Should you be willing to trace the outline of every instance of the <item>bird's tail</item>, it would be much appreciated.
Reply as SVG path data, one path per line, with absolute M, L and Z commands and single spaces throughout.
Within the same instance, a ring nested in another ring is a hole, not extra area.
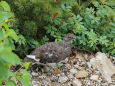
M 37 60 L 35 55 L 26 55 L 26 57 L 32 59 L 36 61 L 40 61 L 39 60 L 38 58 Z

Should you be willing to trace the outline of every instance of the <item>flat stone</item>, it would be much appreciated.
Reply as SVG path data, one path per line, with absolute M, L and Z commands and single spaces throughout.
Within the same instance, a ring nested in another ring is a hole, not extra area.
M 74 78 L 73 74 L 69 74 L 67 75 L 69 79 L 70 79 Z
M 99 76 L 97 75 L 93 75 L 89 78 L 92 80 L 98 80 Z
M 80 70 L 80 71 L 85 69 L 85 67 L 78 66 L 77 69 Z
M 59 83 L 63 83 L 67 81 L 68 79 L 68 77 L 64 76 L 60 76 L 58 80 Z
M 60 83 L 56 82 L 51 82 L 51 86 L 60 86 Z
M 32 86 L 37 86 L 42 84 L 38 81 L 34 80 L 32 80 Z
M 82 71 L 80 71 L 77 73 L 75 75 L 76 78 L 84 78 L 88 77 L 88 72 L 84 70 Z
M 47 79 L 43 79 L 42 82 L 42 86 L 50 86 L 51 85 L 51 81 L 48 77 Z
M 71 65 L 69 64 L 65 64 L 65 65 L 67 69 L 71 69 Z
M 75 86 L 82 86 L 82 84 L 80 80 L 76 79 L 74 81 L 73 79 L 72 85 Z
M 31 75 L 34 76 L 38 76 L 38 73 L 34 72 L 32 72 Z
M 77 69 L 73 69 L 75 68 L 71 69 L 70 70 L 71 75 L 72 74 L 76 74 L 77 73 Z

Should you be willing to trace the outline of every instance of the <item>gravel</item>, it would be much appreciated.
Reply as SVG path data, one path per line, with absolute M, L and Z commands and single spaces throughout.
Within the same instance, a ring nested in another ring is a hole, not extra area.
M 103 77 L 101 72 L 97 69 L 95 68 L 89 63 L 90 59 L 94 57 L 95 56 L 87 54 L 80 53 L 79 55 L 77 54 L 75 58 L 74 58 L 70 61 L 65 61 L 64 64 L 61 65 L 58 70 L 57 73 L 52 72 L 54 71 L 56 72 L 55 68 L 56 69 L 55 64 L 52 68 L 52 64 L 51 67 L 47 66 L 49 67 L 45 67 L 43 68 L 47 68 L 47 72 L 43 72 L 37 71 L 39 72 L 34 72 L 32 69 L 31 72 L 32 70 L 31 75 L 33 76 L 32 79 L 32 85 L 35 86 L 115 86 L 115 73 L 113 77 L 112 75 L 113 81 L 112 83 L 107 82 L 105 78 Z M 46 71 L 46 69 L 41 68 L 41 69 Z

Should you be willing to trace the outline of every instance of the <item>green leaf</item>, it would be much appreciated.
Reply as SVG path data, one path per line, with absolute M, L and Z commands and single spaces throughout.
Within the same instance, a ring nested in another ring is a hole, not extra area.
M 13 13 L 0 11 L 0 25 L 4 22 L 8 21 L 8 19 L 14 16 Z
M 3 23 L 2 26 L 5 26 L 3 27 L 7 30 L 9 30 L 9 26 L 5 23 Z
M 3 79 L 0 79 L 0 86 L 2 86 L 2 83 Z
M 17 41 L 18 39 L 18 37 L 16 33 L 13 29 L 10 29 L 6 31 L 6 34 L 11 37 L 15 40 Z
M 22 73 L 22 74 L 21 78 L 20 76 L 17 76 L 17 79 L 25 86 L 31 86 L 30 80 L 31 76 L 29 73 L 30 72 L 25 71 L 27 70 L 22 69 L 21 68 L 20 73 Z
M 11 80 L 9 80 L 7 81 L 5 86 L 16 86 L 15 82 Z
M 26 62 L 22 63 L 26 70 L 29 68 L 30 64 L 30 62 Z
M 10 38 L 8 39 L 4 39 L 4 45 L 9 46 L 12 48 L 13 51 L 15 48 L 14 41 Z
M 113 0 L 107 0 L 107 5 L 111 6 L 115 6 L 115 1 Z
M 0 61 L 0 79 L 7 79 L 8 78 L 8 74 L 9 70 L 7 65 L 4 63 Z M 1 59 L 1 58 L 0 57 L 0 59 Z
M 4 9 L 4 11 L 10 11 L 10 6 L 6 3 L 8 2 L 2 1 L 0 3 L 0 7 L 1 5 Z
M 4 39 L 4 37 L 2 31 L 0 31 L 0 41 Z
M 20 64 L 20 60 L 17 55 L 12 52 L 10 48 L 3 48 L 5 49 L 1 51 L 0 54 L 0 60 L 2 60 L 8 63 L 13 65 Z M 4 51 L 5 51 L 5 52 L 4 53 Z

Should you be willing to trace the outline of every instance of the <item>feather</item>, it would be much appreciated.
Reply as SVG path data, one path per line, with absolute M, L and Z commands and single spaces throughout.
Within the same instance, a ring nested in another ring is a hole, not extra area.
M 35 60 L 36 62 L 38 60 L 42 63 L 57 63 L 65 59 L 67 58 L 65 57 L 69 57 L 72 53 L 70 40 L 71 41 L 74 37 L 73 36 L 75 35 L 69 35 L 71 36 L 67 35 L 62 42 L 49 42 L 37 48 L 33 51 L 29 54 L 31 55 L 27 55 L 28 58 L 31 58 Z
M 36 57 L 37 56 L 33 55 L 26 55 L 26 57 L 32 59 L 36 61 L 40 61 L 34 57 Z

